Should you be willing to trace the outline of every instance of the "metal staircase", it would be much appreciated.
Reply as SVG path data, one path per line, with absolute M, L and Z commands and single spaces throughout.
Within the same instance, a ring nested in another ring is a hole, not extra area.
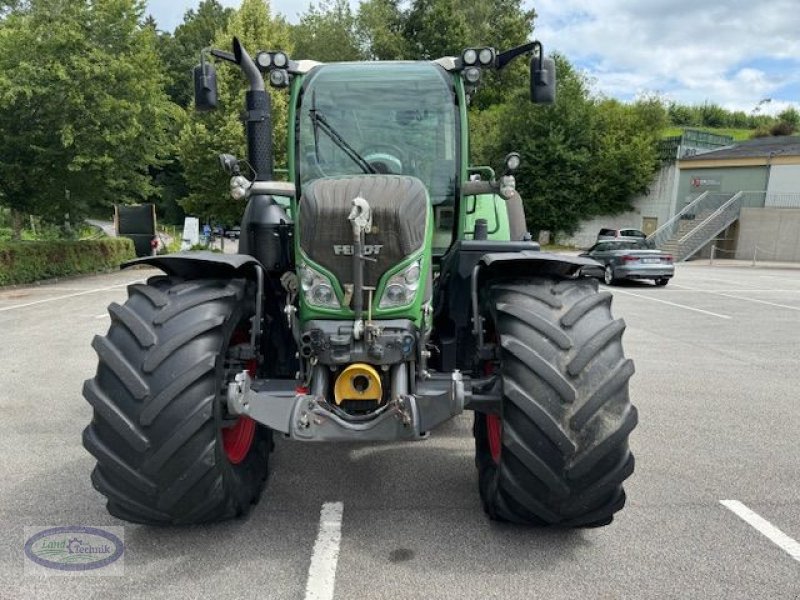
M 673 255 L 675 262 L 687 260 L 738 219 L 746 193 L 741 191 L 736 193 L 724 193 L 706 192 L 702 194 L 649 236 L 648 240 L 657 248 Z

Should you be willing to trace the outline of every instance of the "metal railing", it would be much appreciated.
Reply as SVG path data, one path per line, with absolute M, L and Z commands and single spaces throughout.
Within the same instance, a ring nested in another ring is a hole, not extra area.
M 685 207 L 647 238 L 656 248 L 661 248 L 668 242 L 675 242 L 678 237 L 683 235 L 688 226 L 694 229 L 693 221 L 699 223 L 698 218 L 703 220 L 708 216 L 716 211 L 733 197 L 734 193 L 708 191 L 703 193 Z
M 738 192 L 695 227 L 678 240 L 679 250 L 678 260 L 686 260 L 699 250 L 737 219 L 746 196 L 746 192 Z
M 795 193 L 791 192 L 787 193 L 781 192 L 771 192 L 766 194 L 764 206 L 768 208 L 800 208 L 800 193 Z
M 677 233 L 682 221 L 686 219 L 688 214 L 695 214 L 694 209 L 702 203 L 703 203 L 710 193 L 704 192 L 661 226 L 646 239 L 653 243 L 657 249 Z

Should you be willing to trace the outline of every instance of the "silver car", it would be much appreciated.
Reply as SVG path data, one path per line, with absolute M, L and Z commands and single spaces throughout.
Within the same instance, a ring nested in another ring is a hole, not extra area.
M 621 280 L 639 280 L 646 279 L 653 280 L 657 286 L 665 286 L 674 275 L 674 264 L 672 255 L 649 247 L 646 241 L 640 240 L 620 240 L 616 241 L 601 241 L 580 256 L 593 258 L 603 266 L 603 279 L 606 284 L 611 285 Z

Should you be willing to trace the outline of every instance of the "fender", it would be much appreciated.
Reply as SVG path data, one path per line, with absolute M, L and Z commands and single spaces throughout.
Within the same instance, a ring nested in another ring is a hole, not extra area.
M 455 369 L 470 370 L 481 338 L 479 292 L 496 279 L 520 276 L 553 276 L 567 278 L 602 275 L 600 264 L 590 258 L 541 252 L 538 242 L 525 241 L 458 240 L 442 259 L 439 278 L 436 283 L 434 295 L 434 330 L 437 344 L 443 347 L 450 346 L 449 350 L 442 350 L 440 368 L 443 372 Z
M 224 254 L 207 251 L 189 251 L 141 258 L 122 263 L 121 268 L 143 265 L 153 266 L 160 269 L 169 275 L 190 279 L 207 278 L 227 278 L 235 276 L 242 276 L 252 279 L 258 278 L 258 272 L 264 273 L 263 267 L 257 259 L 249 255 L 239 254 Z
M 143 265 L 153 266 L 162 270 L 168 275 L 191 279 L 202 279 L 242 277 L 256 281 L 256 291 L 254 323 L 259 324 L 259 327 L 251 327 L 251 348 L 260 348 L 262 316 L 264 311 L 264 288 L 265 272 L 261 263 L 252 256 L 239 254 L 225 254 L 206 251 L 191 251 L 158 256 L 145 257 L 122 263 L 121 268 Z
M 483 254 L 473 269 L 473 278 L 478 286 L 486 284 L 491 279 L 524 275 L 552 275 L 569 278 L 582 275 L 593 276 L 602 276 L 602 267 L 592 258 L 542 252 L 537 249 L 505 252 L 490 252 Z

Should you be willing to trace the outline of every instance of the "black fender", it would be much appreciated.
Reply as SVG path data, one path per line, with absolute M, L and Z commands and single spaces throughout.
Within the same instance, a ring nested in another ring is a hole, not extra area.
M 535 250 L 523 250 L 506 252 L 489 252 L 482 255 L 476 265 L 477 270 L 473 269 L 473 277 L 477 278 L 476 284 L 480 287 L 493 279 L 521 276 L 541 275 L 570 278 L 583 275 L 596 276 L 594 272 L 599 268 L 602 276 L 602 267 L 594 260 L 586 257 L 557 254 Z
M 283 310 L 286 293 L 280 283 L 268 276 L 262 264 L 253 256 L 242 254 L 225 254 L 206 251 L 190 251 L 157 256 L 145 257 L 122 263 L 121 268 L 137 266 L 150 266 L 158 268 L 168 275 L 188 279 L 221 279 L 244 278 L 254 282 L 255 302 L 255 311 L 254 322 L 260 325 L 251 329 L 251 344 L 253 348 L 262 348 L 262 340 L 264 352 L 272 358 L 265 366 L 267 375 L 277 377 L 291 377 L 298 370 L 294 356 L 296 351 L 294 338 L 288 327 Z M 271 333 L 262 336 L 267 319 L 272 325 Z
M 457 368 L 466 371 L 471 371 L 478 348 L 481 344 L 480 313 L 480 292 L 495 280 L 523 276 L 550 276 L 568 278 L 602 275 L 602 269 L 597 261 L 584 257 L 542 252 L 538 243 L 527 241 L 461 240 L 453 244 L 441 261 L 440 275 L 436 282 L 434 294 L 434 342 L 440 351 L 433 365 L 443 371 L 450 371 Z
M 263 274 L 263 267 L 259 261 L 252 256 L 241 254 L 225 254 L 206 251 L 188 251 L 170 254 L 145 257 L 122 263 L 121 268 L 143 265 L 152 266 L 164 271 L 167 275 L 176 276 L 188 279 L 244 277 L 250 279 L 257 279 L 259 271 Z

